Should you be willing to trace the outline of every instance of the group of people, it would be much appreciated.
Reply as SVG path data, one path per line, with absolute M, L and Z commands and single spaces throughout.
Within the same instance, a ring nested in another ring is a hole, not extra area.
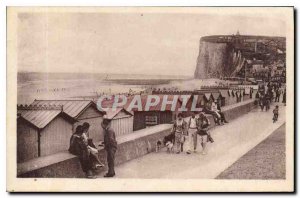
M 228 122 L 225 117 L 224 113 L 222 112 L 220 102 L 218 100 L 214 100 L 216 101 L 209 103 L 211 102 L 206 103 L 206 104 L 203 109 L 203 111 L 205 114 L 209 114 L 213 116 L 215 124 L 220 125 L 224 125 L 222 124 L 228 123 Z
M 267 86 L 262 85 L 260 86 L 258 91 L 255 96 L 262 111 L 263 111 L 265 108 L 267 112 L 270 108 L 270 107 L 271 102 L 279 102 L 281 94 L 282 94 L 282 103 L 286 104 L 286 89 L 284 89 L 284 92 L 281 88 L 281 83 L 277 83 L 271 84 L 271 82 L 269 82 L 265 85 Z
M 184 151 L 184 147 L 187 148 L 186 151 L 187 154 L 191 154 L 193 152 L 197 153 L 198 137 L 202 147 L 202 154 L 205 155 L 206 153 L 206 146 L 207 142 L 213 143 L 214 141 L 210 134 L 209 130 L 210 122 L 208 118 L 205 114 L 209 114 L 213 115 L 215 122 L 219 125 L 222 123 L 228 123 L 223 112 L 222 112 L 220 106 L 219 109 L 214 101 L 209 107 L 205 108 L 207 109 L 197 115 L 194 112 L 188 121 L 183 120 L 183 114 L 179 113 L 176 120 L 173 125 L 172 132 L 174 135 L 174 149 L 177 154 Z
M 262 111 L 263 111 L 265 108 L 267 112 L 270 108 L 270 106 L 274 99 L 274 102 L 280 102 L 280 97 L 282 93 L 282 103 L 286 104 L 286 89 L 282 90 L 282 84 L 279 80 L 279 82 L 273 83 L 269 82 L 264 85 L 264 84 L 259 86 L 258 90 L 255 97 L 258 102 L 259 106 L 260 106 Z M 279 107 L 277 104 L 273 110 L 273 117 L 272 119 L 274 124 L 278 119 L 279 115 Z
M 198 141 L 200 141 L 202 149 L 201 154 L 206 155 L 206 146 L 207 142 L 213 143 L 214 141 L 210 134 L 209 130 L 210 122 L 206 114 L 212 115 L 216 125 L 222 125 L 229 122 L 226 119 L 224 114 L 221 109 L 220 101 L 216 100 L 215 101 L 207 103 L 199 114 L 193 113 L 189 120 L 185 122 L 182 112 L 178 114 L 172 128 L 172 133 L 174 137 L 173 143 L 175 152 L 179 154 L 179 153 L 184 151 L 184 146 L 187 154 L 191 154 L 193 152 L 197 152 Z M 77 126 L 75 131 L 70 139 L 70 143 L 69 152 L 78 156 L 83 172 L 86 174 L 87 178 L 95 178 L 95 171 L 104 166 L 104 164 L 100 161 L 97 148 L 93 142 L 89 137 L 89 131 L 90 125 L 86 122 L 81 125 Z M 107 156 L 108 171 L 103 177 L 111 177 L 115 176 L 114 164 L 117 147 L 117 143 L 114 130 L 110 126 L 111 120 L 107 119 L 103 119 L 101 126 L 104 132 L 104 142 L 98 146 L 104 146 Z M 256 98 L 259 99 L 259 104 L 268 110 L 270 103 L 273 98 L 273 93 L 276 94 L 275 102 L 279 102 L 280 93 L 277 93 L 280 87 L 268 86 L 267 91 L 259 90 L 256 94 Z M 273 111 L 273 121 L 276 122 L 279 114 L 278 104 Z M 283 101 L 285 104 L 285 92 L 284 90 Z
M 85 173 L 87 178 L 95 178 L 95 171 L 100 168 L 104 166 L 104 165 L 100 160 L 98 156 L 98 150 L 93 141 L 89 137 L 88 132 L 90 127 L 89 123 L 86 122 L 81 125 L 77 126 L 75 131 L 72 135 L 70 139 L 70 143 L 69 152 L 77 156 L 78 156 L 83 172 Z M 117 143 L 115 133 L 111 128 L 110 125 L 111 120 L 105 118 L 101 124 L 104 132 L 104 142 L 99 146 L 104 146 L 107 156 L 108 172 L 103 177 L 111 177 L 115 176 L 114 165 L 115 154 L 117 149 Z

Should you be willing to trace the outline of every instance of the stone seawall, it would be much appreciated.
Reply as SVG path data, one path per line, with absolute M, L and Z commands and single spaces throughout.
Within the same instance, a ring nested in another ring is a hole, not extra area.
M 84 175 L 80 167 L 80 163 L 76 156 L 72 155 L 67 152 L 63 152 L 54 155 L 37 158 L 33 160 L 24 163 L 18 164 L 17 169 L 17 173 L 18 177 L 54 177 L 61 178 L 84 177 Z M 171 130 L 172 124 L 163 124 L 156 126 L 140 130 L 128 135 L 118 138 L 118 149 L 116 155 L 116 165 L 124 163 L 130 160 L 138 158 L 151 152 L 155 152 L 156 147 L 156 143 L 158 140 L 162 140 L 164 136 L 169 135 Z M 250 111 L 255 107 L 253 100 L 248 100 L 243 102 L 228 106 L 223 108 L 225 115 L 229 121 L 238 117 Z M 99 153 L 100 159 L 105 162 L 106 156 L 105 152 L 102 148 Z M 212 116 L 208 116 L 211 122 L 212 127 L 214 127 L 214 122 Z

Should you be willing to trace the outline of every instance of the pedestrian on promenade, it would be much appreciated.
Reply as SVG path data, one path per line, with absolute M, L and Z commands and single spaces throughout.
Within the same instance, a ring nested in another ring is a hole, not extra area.
M 266 102 L 265 96 L 261 95 L 260 96 L 259 101 L 259 105 L 260 105 L 262 112 L 265 106 Z
M 242 91 L 240 91 L 239 94 L 239 101 L 240 103 L 242 101 L 242 97 L 245 97 L 243 96 L 242 95 Z
M 200 138 L 200 140 L 202 148 L 202 154 L 205 155 L 206 153 L 206 145 L 208 141 L 208 136 L 210 135 L 208 131 L 208 126 L 209 128 L 210 123 L 208 119 L 202 111 L 199 115 L 198 124 L 198 130 L 197 132 Z
M 273 111 L 273 123 L 274 123 L 278 120 L 279 112 L 279 107 L 277 104 L 275 108 Z
M 189 145 L 188 145 L 189 147 L 187 153 L 187 154 L 191 154 L 191 152 L 193 149 L 195 153 L 196 152 L 197 146 L 197 126 L 199 125 L 198 123 L 198 119 L 196 118 L 194 112 L 189 120 L 188 125 L 188 138 L 189 142 L 188 140 Z
M 114 165 L 115 159 L 115 154 L 117 150 L 117 143 L 115 133 L 113 129 L 111 127 L 111 120 L 107 119 L 103 119 L 101 125 L 104 131 L 104 148 L 106 151 L 107 156 L 108 172 L 103 176 L 106 177 L 114 177 L 115 175 Z
M 266 110 L 267 112 L 270 108 L 271 100 L 272 97 L 270 93 L 267 93 L 265 96 L 265 104 Z
M 282 103 L 284 103 L 285 105 L 286 101 L 286 89 L 285 89 L 283 94 L 283 98 Z
M 260 95 L 258 90 L 255 95 L 255 98 L 258 99 L 260 98 Z
M 75 133 L 71 136 L 70 141 L 69 152 L 74 155 L 78 156 L 83 172 L 85 173 L 87 178 L 94 178 L 94 176 L 92 170 L 93 163 L 92 160 L 89 155 L 88 149 L 85 143 L 82 135 L 83 133 L 83 127 L 80 125 L 76 127 L 76 129 Z
M 179 113 L 176 120 L 175 121 L 174 126 L 173 124 L 172 132 L 174 132 L 175 136 L 175 150 L 177 154 L 178 154 L 183 151 L 183 144 L 185 139 L 185 135 L 187 135 L 187 125 L 186 121 L 184 121 L 182 113 Z
M 260 95 L 258 90 L 255 95 L 255 105 L 260 105 Z
M 276 93 L 275 102 L 279 102 L 279 100 L 281 93 L 279 88 L 277 88 Z

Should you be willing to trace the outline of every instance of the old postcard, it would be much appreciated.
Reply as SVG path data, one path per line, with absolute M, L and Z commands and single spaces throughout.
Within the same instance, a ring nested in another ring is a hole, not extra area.
M 294 192 L 294 11 L 293 7 L 7 7 L 7 191 L 14 192 L 74 192 L 78 191 L 85 192 Z

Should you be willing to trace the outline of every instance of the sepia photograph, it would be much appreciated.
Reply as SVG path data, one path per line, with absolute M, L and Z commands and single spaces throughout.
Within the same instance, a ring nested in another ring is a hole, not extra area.
M 294 192 L 294 7 L 7 7 L 7 191 L 12 192 L 213 192 Z

